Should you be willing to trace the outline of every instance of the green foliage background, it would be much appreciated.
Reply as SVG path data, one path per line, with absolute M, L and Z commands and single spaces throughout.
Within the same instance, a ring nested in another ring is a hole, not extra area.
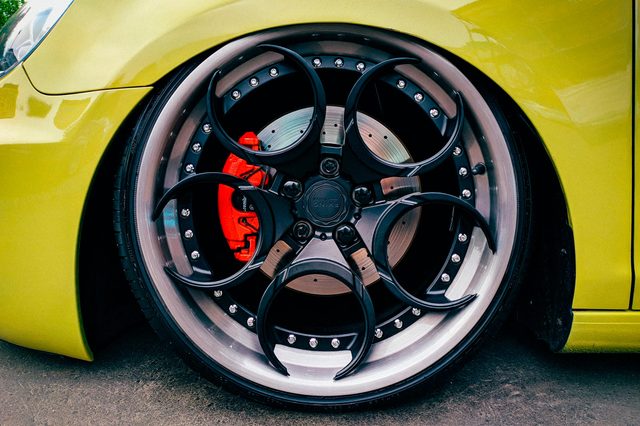
M 0 0 L 0 27 L 4 24 L 9 17 L 24 3 L 24 0 Z

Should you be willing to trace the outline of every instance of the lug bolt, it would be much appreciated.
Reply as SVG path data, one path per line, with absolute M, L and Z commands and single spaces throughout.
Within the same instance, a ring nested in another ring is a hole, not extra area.
M 258 78 L 254 77 L 253 77 L 249 80 L 249 84 L 253 87 L 256 87 L 259 83 L 259 82 Z
M 271 67 L 269 71 L 269 75 L 272 77 L 275 77 L 279 75 L 279 72 L 277 68 L 275 67 Z
M 209 123 L 204 123 L 202 127 L 202 130 L 207 134 L 211 132 L 212 128 L 211 124 Z
M 467 234 L 463 233 L 460 233 L 458 236 L 458 241 L 463 243 L 467 241 L 468 239 L 468 238 Z
M 440 114 L 439 110 L 435 108 L 431 108 L 433 109 L 430 109 L 429 113 L 432 118 L 437 118 Z
M 399 79 L 396 84 L 396 86 L 400 89 L 404 89 L 406 86 L 406 81 L 402 79 Z
M 312 348 L 316 348 L 318 345 L 318 340 L 315 338 L 311 338 L 309 341 L 309 346 Z
M 424 95 L 422 93 L 418 92 L 414 94 L 414 100 L 419 103 L 423 101 L 424 99 Z
M 339 170 L 339 164 L 337 160 L 333 158 L 329 157 L 323 159 L 320 164 L 320 170 L 322 174 L 328 177 L 332 177 L 337 175 Z
M 239 90 L 235 90 L 231 92 L 231 97 L 235 100 L 239 99 L 241 96 L 241 92 Z
M 336 58 L 334 62 L 334 65 L 339 68 L 343 67 L 344 63 L 344 62 L 342 58 Z
M 296 336 L 292 334 L 289 334 L 287 338 L 287 342 L 290 344 L 294 344 L 296 341 Z
M 188 173 L 194 173 L 195 169 L 195 166 L 192 164 L 190 163 L 185 166 L 185 171 Z
M 449 274 L 445 273 L 444 272 L 441 276 L 441 281 L 446 282 L 450 282 L 451 278 Z
M 356 238 L 356 232 L 354 228 L 349 225 L 345 224 L 337 227 L 335 233 L 335 237 L 338 243 L 344 246 L 351 244 Z
M 187 239 L 191 239 L 194 235 L 193 231 L 189 229 L 184 232 L 184 237 Z
M 412 314 L 415 316 L 420 316 L 421 314 L 421 310 L 418 308 L 414 308 L 416 307 L 412 308 Z
M 253 327 L 255 323 L 255 319 L 253 317 L 249 317 L 246 322 L 248 327 Z
M 403 324 L 403 323 L 400 319 L 396 319 L 395 321 L 394 319 L 394 326 L 399 329 L 402 328 Z
M 303 189 L 302 185 L 299 181 L 291 180 L 284 183 L 282 190 L 283 194 L 287 197 L 295 199 L 299 197 L 302 193 Z
M 218 298 L 222 297 L 223 293 L 221 290 L 215 290 L 214 293 L 213 293 L 216 298 Z
M 458 172 L 461 177 L 466 177 L 468 175 L 468 171 L 467 168 L 463 167 L 461 167 Z
M 235 314 L 237 311 L 237 305 L 233 304 L 231 305 L 230 305 L 228 309 L 231 314 Z
M 192 251 L 190 255 L 191 259 L 195 260 L 199 259 L 200 255 L 201 254 L 197 251 Z
M 335 338 L 331 340 L 331 346 L 336 349 L 340 346 L 340 340 L 336 338 Z
M 453 154 L 456 156 L 458 156 L 462 154 L 462 149 L 459 147 L 455 147 L 453 151 Z
M 303 242 L 307 240 L 312 236 L 313 230 L 311 226 L 308 222 L 304 221 L 299 221 L 294 225 L 292 233 L 295 238 L 300 241 Z
M 192 146 L 192 150 L 197 153 L 201 151 L 202 147 L 203 146 L 199 143 L 194 143 Z
M 462 197 L 467 199 L 470 198 L 471 198 L 471 191 L 468 189 L 464 189 L 462 192 Z
M 454 263 L 459 263 L 461 260 L 461 258 L 459 254 L 455 253 L 451 255 L 451 261 Z
M 358 62 L 356 65 L 356 70 L 361 72 L 365 70 L 366 66 L 365 63 L 361 62 Z
M 360 186 L 355 188 L 352 194 L 353 200 L 359 205 L 365 205 L 369 204 L 372 200 L 372 194 L 369 188 L 364 186 Z
M 322 64 L 322 62 L 320 58 L 317 57 L 312 60 L 312 63 L 315 68 L 316 66 L 316 68 L 321 66 Z
M 381 329 L 377 328 L 375 331 L 375 337 L 379 339 L 382 338 L 383 334 L 383 331 Z
M 186 218 L 186 217 L 190 216 L 190 210 L 186 208 L 183 208 L 180 213 L 182 217 Z

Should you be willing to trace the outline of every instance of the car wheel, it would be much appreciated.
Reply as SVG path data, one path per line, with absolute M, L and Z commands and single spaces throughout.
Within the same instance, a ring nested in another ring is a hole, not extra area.
M 344 25 L 290 27 L 262 32 L 235 40 L 170 76 L 148 103 L 128 144 L 116 189 L 116 229 L 125 268 L 135 293 L 155 329 L 200 371 L 254 397 L 270 402 L 299 406 L 351 406 L 387 399 L 431 381 L 460 362 L 498 322 L 514 293 L 527 244 L 528 214 L 527 171 L 501 111 L 489 94 L 435 48 L 389 32 Z

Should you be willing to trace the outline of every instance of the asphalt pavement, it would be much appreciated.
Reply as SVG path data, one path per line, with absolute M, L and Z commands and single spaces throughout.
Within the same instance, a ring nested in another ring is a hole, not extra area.
M 105 425 L 120 424 L 187 425 L 214 424 L 317 425 L 368 424 L 372 425 L 403 424 L 442 424 L 447 425 L 514 424 L 607 424 L 640 425 L 640 355 L 619 354 L 575 355 L 552 354 L 521 329 L 515 327 L 505 330 L 492 340 L 456 374 L 441 385 L 407 401 L 400 401 L 390 406 L 366 411 L 339 413 L 308 413 L 271 408 L 232 394 L 200 377 L 188 367 L 144 325 L 132 329 L 98 353 L 96 362 L 88 363 L 25 349 L 0 341 L 0 425 Z

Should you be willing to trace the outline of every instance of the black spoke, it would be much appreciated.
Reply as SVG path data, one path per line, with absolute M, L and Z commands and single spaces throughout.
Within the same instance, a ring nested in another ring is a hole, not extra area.
M 450 157 L 461 135 L 464 121 L 464 104 L 462 96 L 456 90 L 451 93 L 456 105 L 456 114 L 454 118 L 447 120 L 447 125 L 443 137 L 446 141 L 438 152 L 423 161 L 398 163 L 387 161 L 379 157 L 370 150 L 361 135 L 358 127 L 357 112 L 359 101 L 366 87 L 377 77 L 396 66 L 403 64 L 414 64 L 420 61 L 412 58 L 393 58 L 382 62 L 373 67 L 361 77 L 357 81 L 350 92 L 345 105 L 344 119 L 345 133 L 345 151 L 344 156 L 351 169 L 349 173 L 353 181 L 358 184 L 379 180 L 386 177 L 407 177 L 420 175 L 432 170 Z
M 454 309 L 465 306 L 474 299 L 477 295 L 467 295 L 455 300 L 450 300 L 444 296 L 444 287 L 432 288 L 427 292 L 425 300 L 416 297 L 411 294 L 395 279 L 388 261 L 387 250 L 387 243 L 392 227 L 404 214 L 417 207 L 425 205 L 447 205 L 457 208 L 464 215 L 470 218 L 482 231 L 491 250 L 495 252 L 496 244 L 488 222 L 477 209 L 461 199 L 445 193 L 427 192 L 409 195 L 388 203 L 386 209 L 381 213 L 373 235 L 372 244 L 372 254 L 380 278 L 390 292 L 400 300 L 411 306 L 440 311 Z
M 234 287 L 244 282 L 254 274 L 262 266 L 275 239 L 280 237 L 284 232 L 286 224 L 291 222 L 288 218 L 288 206 L 281 197 L 254 186 L 248 182 L 235 176 L 224 173 L 211 172 L 192 175 L 178 182 L 163 195 L 157 204 L 152 215 L 152 219 L 156 220 L 162 211 L 171 200 L 185 195 L 197 187 L 208 185 L 226 185 L 242 193 L 251 203 L 261 225 L 259 229 L 255 254 L 240 270 L 230 276 L 214 280 L 210 271 L 195 270 L 191 276 L 184 276 L 168 266 L 164 268 L 167 274 L 179 283 L 196 288 L 219 289 Z M 278 221 L 274 219 L 278 214 Z
M 263 294 L 258 308 L 256 329 L 261 346 L 266 356 L 273 366 L 283 374 L 288 375 L 287 369 L 278 359 L 274 352 L 275 346 L 278 342 L 275 329 L 269 322 L 268 316 L 270 308 L 280 291 L 290 282 L 300 277 L 319 273 L 337 279 L 349 288 L 358 301 L 364 316 L 362 329 L 354 341 L 348 348 L 352 356 L 351 361 L 334 376 L 335 380 L 341 379 L 354 371 L 362 362 L 369 352 L 373 342 L 375 322 L 375 314 L 372 302 L 361 280 L 345 267 L 335 262 L 324 259 L 310 259 L 295 263 L 280 272 L 270 284 Z
M 298 69 L 306 76 L 311 86 L 313 94 L 313 113 L 306 131 L 293 143 L 286 148 L 274 151 L 256 151 L 248 149 L 237 143 L 224 129 L 221 123 L 215 93 L 215 89 L 222 76 L 222 71 L 219 69 L 214 72 L 209 85 L 207 95 L 207 111 L 215 138 L 229 151 L 251 164 L 260 164 L 274 167 L 289 175 L 300 179 L 307 175 L 315 169 L 320 153 L 319 137 L 324 123 L 326 112 L 326 96 L 320 79 L 313 67 L 299 54 L 289 49 L 275 45 L 266 44 L 258 46 L 262 49 L 279 53 L 295 64 Z
M 187 277 L 180 274 L 176 271 L 168 267 L 164 268 L 165 272 L 174 280 L 184 285 L 195 288 L 208 289 L 226 289 L 234 287 L 243 283 L 253 276 L 258 269 L 262 266 L 265 260 L 265 255 L 256 255 L 233 275 L 217 280 L 210 279 L 212 273 L 202 271 L 195 273 L 191 276 Z

